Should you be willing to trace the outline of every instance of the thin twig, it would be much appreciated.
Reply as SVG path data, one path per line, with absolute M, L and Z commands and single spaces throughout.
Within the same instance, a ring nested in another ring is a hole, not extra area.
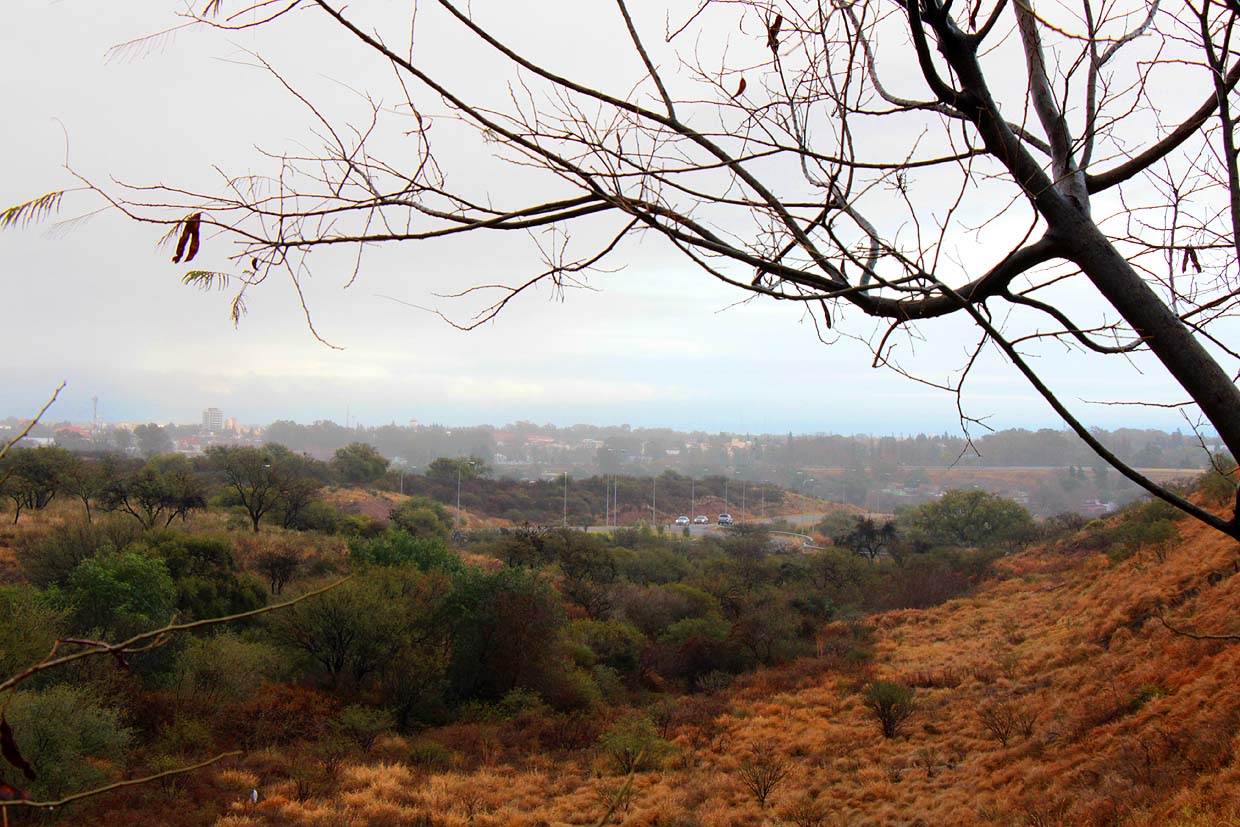
M 249 618 L 288 607 L 336 588 L 353 578 L 351 574 L 341 579 L 291 600 L 227 616 L 203 619 L 189 622 L 168 624 L 160 628 L 139 634 L 119 643 L 90 642 L 90 648 L 68 655 L 56 657 L 56 651 L 64 641 L 57 640 L 47 658 L 0 683 L 0 692 L 11 690 L 20 683 L 42 672 L 86 658 L 101 655 L 118 656 L 160 646 L 172 635 L 180 632 L 213 626 Z
M 0 809 L 12 806 L 43 809 L 51 809 L 127 787 L 136 786 L 168 777 L 189 773 L 219 762 L 225 759 L 242 755 L 242 751 L 238 750 L 223 753 L 197 764 L 180 767 L 139 778 L 122 781 L 66 796 L 54 801 L 10 801 L 0 805 Z
M 1202 634 L 1191 632 L 1175 627 L 1168 622 L 1161 612 L 1155 615 L 1162 625 L 1175 634 L 1198 640 L 1229 641 L 1236 641 L 1240 640 L 1240 634 L 1230 634 L 1220 635 Z

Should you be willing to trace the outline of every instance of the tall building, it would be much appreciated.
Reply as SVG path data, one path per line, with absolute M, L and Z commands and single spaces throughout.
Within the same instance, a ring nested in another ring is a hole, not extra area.
M 224 418 L 221 410 L 217 408 L 211 407 L 204 410 L 202 416 L 202 428 L 208 432 L 217 433 L 223 431 Z

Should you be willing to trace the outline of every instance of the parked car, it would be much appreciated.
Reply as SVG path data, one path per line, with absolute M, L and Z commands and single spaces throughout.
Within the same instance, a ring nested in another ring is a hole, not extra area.
M 690 519 L 686 516 L 680 516 L 676 518 L 675 523 L 678 526 L 686 526 L 690 524 Z
M 733 517 L 729 514 L 725 513 L 718 516 L 717 523 L 720 526 L 729 526 L 733 525 Z
M 693 523 L 698 524 L 708 524 L 709 521 L 707 516 L 703 515 L 698 515 L 693 519 Z

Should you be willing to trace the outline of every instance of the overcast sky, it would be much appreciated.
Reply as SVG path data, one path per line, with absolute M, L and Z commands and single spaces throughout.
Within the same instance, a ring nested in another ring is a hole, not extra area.
M 798 307 L 766 301 L 736 304 L 743 296 L 704 277 L 651 237 L 620 250 L 624 269 L 591 277 L 591 290 L 571 290 L 563 299 L 545 290 L 523 297 L 493 323 L 471 333 L 458 332 L 419 307 L 435 307 L 463 318 L 471 308 L 435 296 L 472 283 L 515 279 L 518 259 L 506 239 L 472 238 L 458 243 L 391 249 L 369 258 L 352 287 L 342 261 L 320 268 L 306 289 L 316 328 L 343 350 L 329 350 L 311 337 L 291 288 L 274 283 L 250 295 L 248 316 L 236 331 L 227 317 L 229 293 L 203 294 L 179 283 L 183 270 L 153 245 L 160 232 L 105 212 L 83 222 L 0 232 L 0 268 L 6 374 L 0 395 L 0 416 L 30 414 L 62 379 L 69 384 L 52 417 L 89 420 L 94 395 L 104 421 L 193 421 L 210 405 L 245 423 L 346 418 L 366 424 L 408 421 L 471 424 L 529 420 L 566 425 L 579 422 L 758 432 L 905 432 L 959 430 L 955 398 L 871 365 L 867 348 L 847 338 L 822 346 Z M 108 47 L 172 24 L 174 3 L 155 0 L 117 4 L 64 0 L 27 3 L 8 11 L 0 39 L 0 94 L 7 124 L 0 132 L 0 207 L 73 184 L 62 166 L 67 141 L 73 168 L 101 183 L 116 178 L 212 186 L 215 164 L 231 173 L 263 169 L 256 147 L 286 149 L 307 136 L 307 116 L 244 51 L 254 48 L 336 106 L 357 106 L 358 87 L 391 79 L 361 66 L 365 58 L 322 24 L 298 20 L 280 36 L 182 31 L 149 52 L 105 61 Z M 1179 427 L 1184 420 L 1167 410 L 1087 405 L 1082 399 L 1176 399 L 1158 370 L 1145 363 L 1105 362 L 1045 349 L 1037 365 L 1090 424 Z M 504 25 L 516 37 L 535 24 L 540 37 L 563 46 L 556 59 L 624 93 L 638 77 L 636 66 L 596 61 L 590 14 L 611 21 L 613 5 L 580 0 L 560 12 L 512 16 Z M 995 427 L 1061 427 L 1054 415 L 1010 366 L 991 352 L 977 366 L 966 391 L 966 411 Z M 976 338 L 964 321 L 945 320 L 922 327 L 923 342 L 905 342 L 901 351 L 927 379 L 947 380 Z M 466 87 L 485 91 L 495 80 L 482 69 L 466 67 Z M 58 219 L 78 217 L 98 204 L 69 199 Z M 427 35 L 431 57 L 451 56 L 455 44 Z M 206 240 L 202 266 L 227 266 Z M 409 4 L 375 0 L 374 7 L 388 12 Z M 853 319 L 851 331 L 864 336 L 873 324 Z M 470 158 L 458 157 L 462 178 L 471 175 Z

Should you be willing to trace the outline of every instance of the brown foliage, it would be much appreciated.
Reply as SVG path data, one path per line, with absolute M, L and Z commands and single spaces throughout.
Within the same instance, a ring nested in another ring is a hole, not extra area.
M 226 725 L 232 738 L 251 747 L 285 744 L 295 741 L 320 738 L 328 732 L 331 720 L 338 711 L 339 702 L 330 696 L 309 688 L 284 684 L 269 684 L 261 689 L 257 695 L 227 711 Z

